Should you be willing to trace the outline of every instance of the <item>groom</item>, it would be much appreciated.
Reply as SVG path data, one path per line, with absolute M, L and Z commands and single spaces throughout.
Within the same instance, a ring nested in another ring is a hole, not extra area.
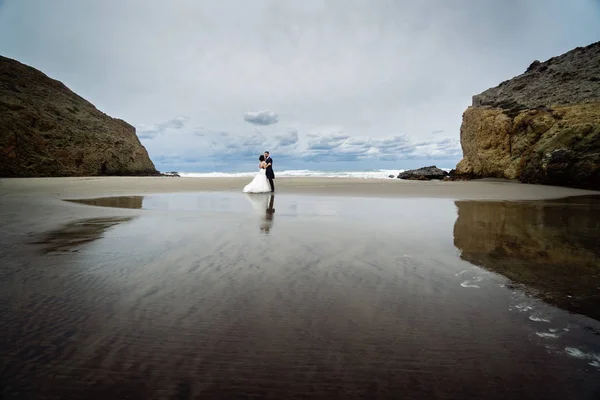
M 269 154 L 270 154 L 269 151 L 265 151 L 264 154 L 266 164 L 266 169 L 265 173 L 268 180 L 271 188 L 271 192 L 274 192 L 275 189 L 273 179 L 274 181 L 275 177 L 272 166 L 273 161 Z

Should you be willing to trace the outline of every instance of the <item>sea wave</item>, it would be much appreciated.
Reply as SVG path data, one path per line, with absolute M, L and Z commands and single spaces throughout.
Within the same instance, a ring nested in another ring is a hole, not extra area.
M 350 178 L 373 179 L 390 179 L 390 176 L 396 177 L 401 172 L 406 171 L 403 169 L 398 169 L 394 170 L 386 169 L 377 169 L 379 170 L 357 171 L 331 171 L 309 170 L 292 170 L 276 171 L 276 177 L 304 177 L 327 178 Z M 181 177 L 201 178 L 250 177 L 255 175 L 256 171 L 251 172 L 208 172 L 204 173 L 194 172 L 179 172 Z M 441 168 L 449 172 L 450 168 Z

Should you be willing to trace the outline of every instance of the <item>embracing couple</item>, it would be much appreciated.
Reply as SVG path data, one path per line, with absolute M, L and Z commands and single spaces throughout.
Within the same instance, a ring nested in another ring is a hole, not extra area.
M 273 162 L 268 151 L 264 151 L 264 155 L 259 155 L 259 172 L 249 184 L 244 187 L 243 192 L 248 193 L 259 193 L 274 192 L 274 181 L 275 177 L 272 166 Z

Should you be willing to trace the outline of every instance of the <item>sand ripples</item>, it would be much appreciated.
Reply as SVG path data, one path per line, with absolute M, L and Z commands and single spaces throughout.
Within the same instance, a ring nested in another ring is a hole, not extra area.
M 23 247 L 14 247 L 6 256 L 24 262 L 12 264 L 11 282 L 2 281 L 1 348 L 0 381 L 4 398 L 77 398 L 373 398 L 567 398 L 575 392 L 580 399 L 595 393 L 600 372 L 590 364 L 596 359 L 554 353 L 530 338 L 537 332 L 553 333 L 539 328 L 571 327 L 558 338 L 589 355 L 596 335 L 581 328 L 594 325 L 527 297 L 532 309 L 509 311 L 517 300 L 501 279 L 459 259 L 448 236 L 435 246 L 424 244 L 419 233 L 411 235 L 395 224 L 309 218 L 276 216 L 270 235 L 260 235 L 256 216 L 224 214 L 176 219 L 164 214 L 150 214 L 120 221 L 88 221 L 67 225 L 65 236 L 53 231 L 47 243 L 26 245 L 42 251 L 23 259 Z M 73 239 L 73 229 L 83 229 L 88 240 Z M 552 320 L 552 325 L 529 318 L 530 314 Z M 475 281 L 479 288 L 460 286 L 467 279 Z M 59 237 L 67 237 L 68 247 L 60 243 Z M 540 344 L 551 339 L 537 335 Z M 581 364 L 590 368 L 582 373 Z

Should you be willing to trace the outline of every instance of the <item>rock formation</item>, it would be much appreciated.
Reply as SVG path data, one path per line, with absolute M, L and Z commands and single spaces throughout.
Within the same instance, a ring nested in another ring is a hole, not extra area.
M 427 167 L 423 167 L 418 169 L 405 171 L 400 173 L 397 177 L 398 179 L 415 180 L 423 180 L 440 179 L 444 179 L 449 173 L 434 166 L 429 166 Z
M 90 103 L 74 93 L 59 81 L 50 78 L 41 72 L 11 59 L 0 56 L 0 177 L 11 177 L 92 176 L 97 175 L 154 175 L 158 174 L 145 149 L 138 139 L 134 127 L 121 120 L 112 118 L 98 110 Z
M 600 280 L 600 198 L 595 196 L 555 200 L 511 202 L 476 201 L 456 201 L 458 216 L 454 226 L 454 244 L 461 253 L 460 257 L 468 262 L 505 276 L 516 285 L 520 285 L 550 304 L 600 320 L 600 293 L 598 289 Z
M 525 73 L 473 97 L 472 104 L 464 113 L 461 129 L 461 142 L 464 158 L 457 166 L 457 174 L 474 177 L 495 177 L 519 180 L 523 182 L 600 189 L 600 41 L 585 47 L 576 49 L 543 62 L 536 61 L 531 64 Z

